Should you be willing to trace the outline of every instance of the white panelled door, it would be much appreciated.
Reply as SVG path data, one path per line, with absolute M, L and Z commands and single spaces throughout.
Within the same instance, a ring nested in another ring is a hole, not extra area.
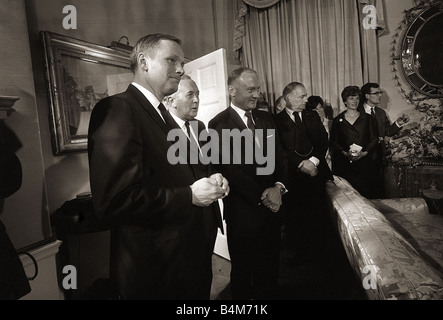
M 226 54 L 225 49 L 222 48 L 190 62 L 184 65 L 185 73 L 188 75 L 195 81 L 200 91 L 200 104 L 198 114 L 196 118 L 204 122 L 206 126 L 211 119 L 220 112 L 226 109 L 228 105 L 227 76 L 226 61 Z
M 196 118 L 204 122 L 206 126 L 213 117 L 227 108 L 229 103 L 227 87 L 226 53 L 224 48 L 218 50 L 196 59 L 185 64 L 184 68 L 186 74 L 190 76 L 196 83 L 200 91 L 200 102 L 198 114 Z M 215 253 L 227 259 L 230 259 L 227 243 L 226 232 L 226 225 L 223 218 L 223 225 L 225 232 L 224 236 L 219 229 L 214 250 Z M 223 201 L 219 200 L 220 209 L 223 215 Z

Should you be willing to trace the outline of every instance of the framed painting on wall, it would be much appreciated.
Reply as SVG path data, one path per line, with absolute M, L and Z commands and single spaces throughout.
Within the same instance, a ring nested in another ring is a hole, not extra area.
M 41 31 L 41 38 L 44 50 L 46 78 L 50 105 L 50 126 L 53 151 L 54 155 L 60 155 L 73 152 L 87 152 L 87 136 L 90 116 L 95 104 L 100 100 L 108 96 L 125 91 L 127 87 L 133 80 L 133 74 L 130 68 L 130 52 L 122 49 L 106 47 L 47 31 Z

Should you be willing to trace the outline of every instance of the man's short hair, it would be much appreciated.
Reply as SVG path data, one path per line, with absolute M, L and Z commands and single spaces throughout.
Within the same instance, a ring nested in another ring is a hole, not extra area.
M 286 101 L 287 96 L 297 87 L 300 86 L 304 87 L 304 85 L 302 83 L 298 82 L 291 82 L 284 88 L 283 92 L 283 96 Z
M 341 95 L 343 102 L 346 102 L 349 97 L 352 96 L 358 96 L 360 97 L 361 92 L 359 87 L 357 86 L 348 86 L 346 87 L 345 87 L 341 94 Z
M 232 71 L 228 78 L 227 84 L 229 85 L 227 86 L 233 85 L 231 84 L 240 77 L 245 72 L 247 72 L 258 73 L 254 70 L 249 68 L 243 67 L 242 67 Z
M 138 64 L 137 58 L 140 53 L 147 51 L 148 54 L 151 54 L 153 50 L 157 48 L 161 40 L 168 40 L 173 41 L 180 45 L 182 41 L 174 36 L 167 34 L 157 33 L 155 34 L 150 34 L 145 36 L 138 40 L 132 51 L 130 55 L 131 69 L 134 73 L 136 69 Z
M 366 83 L 366 84 L 362 86 L 361 91 L 362 101 L 365 102 L 369 99 L 366 98 L 366 94 L 372 93 L 371 92 L 371 88 L 376 88 L 376 89 L 380 88 L 379 84 L 377 83 Z

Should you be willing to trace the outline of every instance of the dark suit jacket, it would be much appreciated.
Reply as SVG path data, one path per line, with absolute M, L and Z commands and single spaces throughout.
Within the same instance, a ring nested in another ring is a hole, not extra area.
M 330 144 L 333 167 L 342 168 L 342 163 L 349 164 L 349 159 L 342 154 L 343 151 L 348 152 L 349 150 L 349 146 L 354 143 L 362 147 L 362 151 L 366 151 L 370 154 L 366 157 L 371 160 L 371 154 L 375 152 L 377 145 L 377 139 L 375 129 L 372 123 L 371 116 L 364 112 L 363 111 L 352 126 L 345 118 L 346 111 L 340 114 L 333 120 L 333 124 L 331 130 Z
M 261 147 L 266 151 L 262 154 L 266 155 L 269 139 L 275 139 L 275 171 L 270 175 L 257 175 L 257 168 L 267 166 L 258 164 L 255 157 L 250 164 L 246 162 L 244 157 L 245 147 L 241 148 L 241 158 L 242 160 L 240 164 L 233 164 L 234 158 L 240 159 L 240 155 L 235 153 L 231 144 L 229 164 L 217 166 L 229 182 L 231 191 L 228 197 L 225 198 L 226 208 L 226 218 L 229 222 L 229 216 L 232 212 L 231 208 L 237 208 L 241 207 L 254 213 L 259 210 L 269 210 L 262 206 L 257 205 L 261 202 L 261 195 L 265 189 L 274 185 L 276 181 L 286 184 L 287 176 L 287 160 L 285 155 L 281 149 L 278 134 L 272 117 L 268 112 L 256 110 L 252 110 L 252 115 L 257 129 L 264 129 L 264 135 L 263 144 Z M 232 107 L 229 107 L 217 115 L 209 122 L 208 127 L 217 131 L 220 138 L 220 151 L 222 147 L 222 129 L 238 129 L 241 131 L 248 129 L 238 114 Z M 273 132 L 267 130 L 274 130 Z
M 320 162 L 318 168 L 321 179 L 325 181 L 327 179 L 332 180 L 332 174 L 326 161 L 325 158 L 329 145 L 328 134 L 317 112 L 308 110 L 304 110 L 302 113 L 303 124 L 309 139 L 312 145 L 312 151 L 309 155 L 303 156 L 294 151 L 299 150 L 297 143 L 297 135 L 300 129 L 297 124 L 293 121 L 285 110 L 274 116 L 279 134 L 282 147 L 287 155 L 289 167 L 289 175 L 292 177 L 297 177 L 296 173 L 301 162 L 312 157 L 316 157 Z M 297 181 L 293 181 L 293 183 L 297 183 Z
M 371 199 L 378 198 L 379 190 L 377 183 L 377 174 L 372 156 L 378 146 L 377 137 L 372 117 L 364 112 L 361 112 L 355 123 L 351 125 L 345 118 L 346 111 L 338 115 L 333 121 L 330 138 L 330 147 L 333 171 L 335 175 L 345 178 L 353 187 L 365 197 Z M 347 157 L 341 152 L 349 152 L 349 146 L 354 143 L 360 145 L 363 151 L 367 151 L 368 155 L 355 162 L 351 163 Z
M 376 106 L 374 109 L 376 119 L 375 123 L 378 133 L 380 148 L 379 153 L 381 154 L 377 155 L 382 159 L 377 159 L 382 161 L 383 165 L 387 166 L 387 156 L 389 155 L 389 151 L 386 145 L 384 138 L 389 137 L 395 136 L 401 129 L 395 122 L 391 123 L 386 113 L 386 111 Z M 360 105 L 358 109 L 361 112 L 365 113 L 364 106 Z M 374 157 L 378 154 L 374 153 Z
M 207 214 L 211 215 L 213 219 L 214 225 L 220 229 L 222 233 L 224 232 L 222 223 L 221 219 L 221 215 L 220 208 L 218 202 L 214 202 L 213 204 L 208 207 L 203 207 L 202 209 L 206 216 Z M 210 162 L 208 165 L 200 163 L 192 163 L 189 161 L 191 168 L 194 170 L 196 177 L 202 178 L 203 177 L 208 177 L 217 172 Z M 195 119 L 189 122 L 195 122 L 197 125 L 197 130 L 196 134 L 198 138 L 202 132 L 207 130 L 205 125 L 201 120 Z M 176 129 L 181 129 L 171 116 L 172 123 L 172 127 Z M 185 140 L 186 142 L 187 138 L 183 131 L 179 131 L 179 133 L 182 133 L 181 139 Z M 208 142 L 202 141 L 196 141 L 202 146 Z M 214 226 L 208 226 L 208 228 L 212 228 Z M 189 148 L 188 153 L 192 152 Z M 201 155 L 198 156 L 201 157 Z
M 153 299 L 180 299 L 195 298 L 193 291 L 195 278 L 201 270 L 194 268 L 193 257 L 200 252 L 200 248 L 194 249 L 195 239 L 203 236 L 202 208 L 192 205 L 192 193 L 189 186 L 198 178 L 193 168 L 187 164 L 170 165 L 167 156 L 168 150 L 174 143 L 166 140 L 169 129 L 155 109 L 138 89 L 130 85 L 126 92 L 103 99 L 95 106 L 91 115 L 88 139 L 88 150 L 90 169 L 90 180 L 93 202 L 96 213 L 103 221 L 114 226 L 112 234 L 112 251 L 111 272 L 120 288 L 123 298 L 136 299 L 142 298 Z

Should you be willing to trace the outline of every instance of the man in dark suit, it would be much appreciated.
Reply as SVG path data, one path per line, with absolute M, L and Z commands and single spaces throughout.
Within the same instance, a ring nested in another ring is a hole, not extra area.
M 134 73 L 134 81 L 125 92 L 102 100 L 93 108 L 88 135 L 88 150 L 90 169 L 90 181 L 94 208 L 99 218 L 111 225 L 111 277 L 117 284 L 122 299 L 201 299 L 207 297 L 207 292 L 202 298 L 200 267 L 196 266 L 195 258 L 201 256 L 201 247 L 193 248 L 197 237 L 205 237 L 204 225 L 199 218 L 202 214 L 202 207 L 206 207 L 226 195 L 229 190 L 228 182 L 219 174 L 204 178 L 198 177 L 189 163 L 172 165 L 168 158 L 168 149 L 174 144 L 167 137 L 172 119 L 160 101 L 177 90 L 180 79 L 183 74 L 184 55 L 178 38 L 162 34 L 144 36 L 136 44 L 131 55 L 131 66 Z
M 374 157 L 373 159 L 377 165 L 379 198 L 385 198 L 384 177 L 385 168 L 388 166 L 387 156 L 389 155 L 390 151 L 387 146 L 385 140 L 386 137 L 392 137 L 399 133 L 402 127 L 409 122 L 409 117 L 405 114 L 401 116 L 392 124 L 386 112 L 386 111 L 379 107 L 381 100 L 382 92 L 378 83 L 366 83 L 361 89 L 361 103 L 358 109 L 361 112 L 365 112 L 373 117 L 374 121 L 373 122 L 377 130 L 379 143 L 377 152 L 374 152 Z
M 279 273 L 280 221 L 278 212 L 282 203 L 282 195 L 287 191 L 284 185 L 286 177 L 286 162 L 284 153 L 280 152 L 278 135 L 271 114 L 267 112 L 255 110 L 260 92 L 260 79 L 255 71 L 247 68 L 241 68 L 233 71 L 228 79 L 228 87 L 231 103 L 227 109 L 221 112 L 209 122 L 209 128 L 216 130 L 220 138 L 220 171 L 229 180 L 231 191 L 229 196 L 224 201 L 228 245 L 231 261 L 231 289 L 233 299 L 270 299 L 275 298 Z M 270 159 L 274 165 L 274 169 L 263 175 L 259 169 L 263 166 L 263 162 L 258 160 L 257 155 L 257 154 L 276 155 Z M 233 141 L 240 141 L 235 139 L 225 140 L 226 132 L 246 133 L 240 147 L 234 145 Z M 247 160 L 247 153 L 254 151 L 256 156 Z M 262 132 L 262 139 L 255 140 L 254 136 L 259 137 Z
M 199 90 L 196 83 L 187 75 L 183 75 L 180 81 L 177 92 L 165 98 L 167 106 L 174 121 L 174 127 L 180 129 L 178 137 L 186 141 L 186 159 L 193 169 L 197 177 L 207 177 L 213 174 L 214 171 L 211 162 L 207 166 L 200 161 L 191 161 L 194 159 L 201 159 L 203 154 L 200 148 L 201 141 L 199 141 L 199 137 L 206 128 L 205 124 L 201 121 L 195 118 L 197 116 L 199 107 Z M 195 222 L 203 225 L 195 231 L 204 232 L 203 236 L 196 232 L 193 235 L 193 248 L 202 248 L 199 250 L 193 250 L 196 255 L 194 258 L 196 271 L 200 274 L 201 286 L 196 283 L 193 285 L 202 289 L 202 296 L 207 293 L 209 299 L 212 280 L 212 256 L 217 234 L 217 226 L 224 232 L 221 217 L 220 207 L 218 202 L 214 202 L 209 207 L 203 207 L 201 213 L 194 216 Z
M 285 220 L 285 245 L 295 250 L 294 263 L 306 262 L 308 258 L 313 257 L 322 247 L 326 241 L 330 223 L 329 218 L 326 214 L 325 189 L 325 180 L 332 180 L 332 174 L 325 158 L 328 148 L 328 134 L 317 112 L 310 110 L 305 110 L 305 106 L 308 100 L 307 92 L 303 84 L 296 82 L 292 82 L 286 86 L 283 92 L 283 96 L 286 102 L 286 108 L 275 116 L 275 120 L 280 138 L 281 144 L 288 158 L 288 187 L 292 194 L 284 204 Z

